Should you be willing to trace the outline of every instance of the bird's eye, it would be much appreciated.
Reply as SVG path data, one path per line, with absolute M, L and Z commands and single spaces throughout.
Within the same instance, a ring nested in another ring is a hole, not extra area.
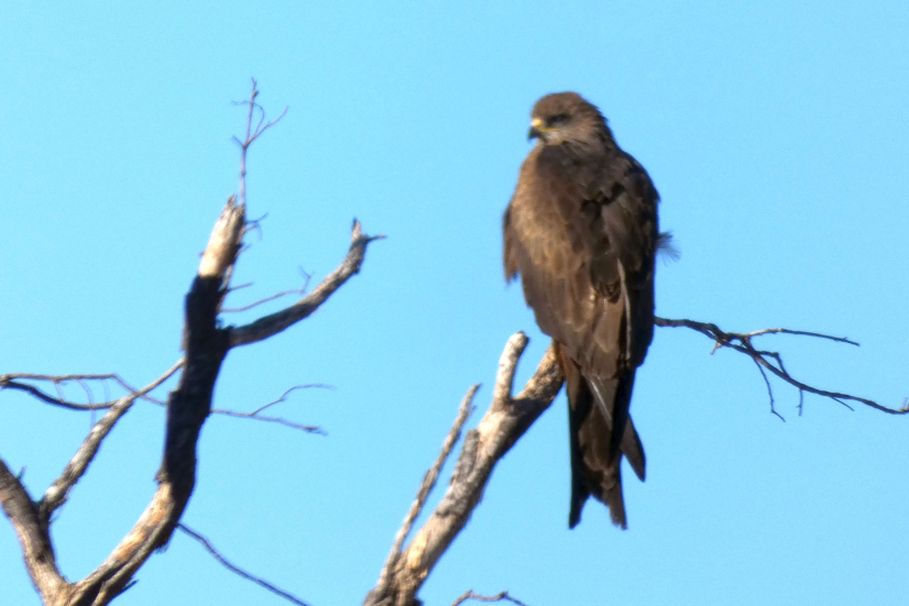
M 568 119 L 568 115 L 564 113 L 560 113 L 552 116 L 547 120 L 548 126 L 556 126 L 565 123 Z

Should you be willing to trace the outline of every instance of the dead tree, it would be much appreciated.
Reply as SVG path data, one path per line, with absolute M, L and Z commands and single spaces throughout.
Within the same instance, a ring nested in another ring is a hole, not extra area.
M 236 140 L 241 150 L 240 181 L 237 195 L 230 197 L 216 222 L 185 300 L 184 356 L 150 384 L 137 390 L 115 374 L 49 375 L 18 373 L 0 375 L 0 390 L 21 390 L 45 403 L 70 409 L 104 411 L 58 478 L 35 501 L 18 476 L 0 458 L 0 504 L 17 533 L 28 573 L 45 604 L 56 606 L 95 606 L 109 603 L 131 585 L 134 576 L 155 550 L 166 545 L 177 527 L 203 544 L 210 554 L 231 571 L 298 605 L 305 602 L 246 572 L 222 556 L 206 538 L 179 523 L 196 484 L 196 446 L 202 426 L 209 415 L 218 413 L 286 424 L 310 432 L 318 429 L 261 414 L 270 404 L 248 414 L 212 409 L 212 394 L 222 363 L 232 348 L 262 342 L 307 317 L 360 270 L 368 245 L 378 237 L 366 236 L 355 220 L 346 257 L 314 290 L 283 309 L 241 326 L 219 326 L 218 319 L 248 224 L 246 218 L 246 158 L 251 144 L 278 120 L 268 121 L 256 100 L 258 92 L 254 81 L 249 100 L 245 138 Z M 499 461 L 550 405 L 561 389 L 563 378 L 550 348 L 540 361 L 534 374 L 516 395 L 513 384 L 516 368 L 529 339 L 520 331 L 509 339 L 502 354 L 489 407 L 476 427 L 468 431 L 445 493 L 422 526 L 414 532 L 414 523 L 426 506 L 444 463 L 454 450 L 469 417 L 478 386 L 468 389 L 436 462 L 429 468 L 396 536 L 377 581 L 364 603 L 370 606 L 412 606 L 420 603 L 416 595 L 436 564 L 469 521 Z M 157 476 L 157 489 L 136 523 L 104 561 L 80 581 L 68 581 L 58 567 L 50 531 L 52 517 L 90 466 L 103 440 L 139 399 L 151 399 L 150 393 L 179 371 L 179 383 L 168 396 L 164 452 Z M 790 334 L 856 344 L 845 338 L 797 330 L 765 329 L 744 333 L 728 332 L 709 322 L 656 318 L 657 326 L 692 329 L 712 339 L 715 349 L 730 348 L 748 357 L 757 367 L 767 386 L 771 412 L 777 415 L 771 377 L 795 387 L 801 398 L 806 392 L 826 397 L 846 406 L 860 404 L 897 416 L 909 412 L 906 406 L 891 408 L 861 397 L 816 388 L 790 375 L 779 352 L 758 348 L 754 340 L 774 334 Z M 111 402 L 76 402 L 47 390 L 69 380 L 82 383 L 115 381 L 127 394 Z M 469 590 L 453 600 L 454 605 L 469 601 L 523 603 L 505 591 L 486 597 Z
M 246 215 L 246 161 L 249 147 L 278 120 L 268 121 L 256 100 L 258 93 L 254 80 L 248 104 L 246 137 L 237 140 L 241 153 L 239 193 L 230 197 L 215 224 L 184 303 L 184 357 L 144 389 L 132 389 L 116 375 L 42 375 L 23 373 L 0 375 L 0 389 L 24 391 L 46 403 L 67 408 L 107 411 L 92 428 L 62 473 L 37 501 L 28 493 L 20 478 L 0 458 L 0 504 L 19 537 L 27 572 L 45 604 L 56 606 L 95 606 L 109 603 L 129 586 L 136 572 L 155 551 L 168 543 L 194 490 L 196 478 L 196 450 L 201 428 L 212 410 L 212 393 L 224 359 L 232 348 L 262 342 L 309 316 L 361 268 L 368 244 L 377 238 L 364 235 L 359 222 L 354 222 L 348 251 L 341 264 L 310 293 L 280 311 L 264 316 L 246 325 L 221 327 L 217 321 L 247 226 Z M 50 532 L 52 515 L 66 500 L 71 489 L 88 470 L 103 440 L 134 404 L 177 372 L 181 372 L 177 387 L 168 396 L 164 454 L 156 477 L 157 488 L 135 525 L 92 572 L 78 581 L 67 581 L 57 564 Z M 81 404 L 44 389 L 64 381 L 88 382 L 117 380 L 129 393 L 114 402 Z M 252 412 L 250 418 L 266 419 Z
M 405 547 L 405 542 L 412 532 L 414 522 L 423 511 L 443 465 L 450 455 L 465 425 L 478 385 L 472 386 L 466 394 L 437 459 L 424 477 L 417 495 L 397 533 L 375 586 L 363 602 L 367 606 L 417 606 L 417 593 L 441 557 L 468 522 L 472 513 L 479 503 L 495 466 L 552 403 L 562 386 L 563 377 L 550 346 L 533 375 L 518 394 L 513 393 L 513 382 L 517 365 L 529 339 L 520 331 L 509 339 L 500 358 L 490 405 L 478 425 L 467 433 L 444 495 Z M 684 327 L 703 334 L 714 341 L 714 350 L 728 348 L 746 355 L 758 368 L 767 387 L 771 413 L 776 415 L 774 391 L 767 373 L 796 388 L 799 393 L 799 412 L 805 392 L 823 396 L 850 408 L 850 401 L 890 414 L 899 415 L 909 413 L 909 403 L 897 408 L 887 407 L 867 398 L 816 388 L 801 381 L 787 372 L 781 353 L 759 348 L 753 343 L 756 338 L 777 334 L 786 334 L 824 339 L 854 345 L 858 344 L 846 338 L 805 331 L 776 328 L 758 330 L 746 333 L 727 332 L 710 322 L 656 318 L 656 325 L 669 328 Z M 452 604 L 460 604 L 467 600 L 519 602 L 505 591 L 490 597 L 478 596 L 469 590 Z

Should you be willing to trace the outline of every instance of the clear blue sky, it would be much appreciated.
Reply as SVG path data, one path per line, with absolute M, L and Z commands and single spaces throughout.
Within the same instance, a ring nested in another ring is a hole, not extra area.
M 182 299 L 215 216 L 237 183 L 237 151 L 229 138 L 240 130 L 249 76 L 258 77 L 268 109 L 290 113 L 253 151 L 249 177 L 250 216 L 269 215 L 240 263 L 235 283 L 255 282 L 231 298 L 237 305 L 300 284 L 300 268 L 321 279 L 343 257 L 352 217 L 389 238 L 372 246 L 363 271 L 312 318 L 269 342 L 231 352 L 216 390 L 216 406 L 251 410 L 298 383 L 329 382 L 337 389 L 299 392 L 279 412 L 328 431 L 324 438 L 242 420 L 211 418 L 201 435 L 199 484 L 183 520 L 210 537 L 231 559 L 320 606 L 358 603 L 374 583 L 390 542 L 470 383 L 484 383 L 476 403 L 485 410 L 501 346 L 519 328 L 533 337 L 521 371 L 527 377 L 546 346 L 519 291 L 502 283 L 500 220 L 524 156 L 529 108 L 542 93 L 575 89 L 602 107 L 620 143 L 646 166 L 662 195 L 661 222 L 675 233 L 683 258 L 658 267 L 658 313 L 668 317 L 693 317 L 741 330 L 780 325 L 850 336 L 861 348 L 782 337 L 765 344 L 786 351 L 789 369 L 814 384 L 899 404 L 909 393 L 906 373 L 909 192 L 909 4 L 904 2 L 618 3 L 425 3 L 407 8 L 367 3 L 46 3 L 7 1 L 0 17 L 2 236 L 0 240 L 0 372 L 118 372 L 137 385 L 153 379 L 179 356 Z M 904 604 L 907 593 L 908 420 L 808 397 L 803 417 L 796 416 L 797 392 L 776 386 L 783 423 L 769 413 L 764 385 L 752 363 L 685 330 L 660 329 L 639 377 L 632 409 L 649 457 L 646 484 L 627 474 L 628 532 L 613 529 L 604 508 L 590 502 L 579 529 L 567 531 L 569 480 L 565 404 L 561 398 L 498 467 L 480 508 L 421 593 L 427 604 L 449 604 L 468 587 L 487 594 L 506 589 L 529 604 Z M 61 566 L 71 579 L 94 568 L 136 519 L 152 492 L 162 443 L 163 413 L 142 404 L 124 420 L 53 525 Z M 153 557 L 117 604 L 282 604 L 280 600 L 226 572 L 185 536 L 177 535 L 166 552 Z M 16 393 L 0 395 L 0 454 L 39 496 L 89 430 L 90 416 L 51 409 Z M 0 536 L 2 604 L 38 604 L 6 522 Z M 233 324 L 255 317 L 253 312 L 224 318 Z

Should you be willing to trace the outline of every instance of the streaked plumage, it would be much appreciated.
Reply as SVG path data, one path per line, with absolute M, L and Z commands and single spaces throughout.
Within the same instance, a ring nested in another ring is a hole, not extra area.
M 643 361 L 653 334 L 653 280 L 655 251 L 658 243 L 657 193 L 647 173 L 634 158 L 619 148 L 599 110 L 574 92 L 543 96 L 533 108 L 531 136 L 540 139 L 523 164 L 516 189 L 504 217 L 504 256 L 506 276 L 509 280 L 520 274 L 527 303 L 533 309 L 540 328 L 553 339 L 566 380 L 569 402 L 572 472 L 570 528 L 578 523 L 584 502 L 590 494 L 608 505 L 614 524 L 627 527 L 619 469 L 623 454 L 641 480 L 645 477 L 644 452 L 628 412 L 636 369 Z

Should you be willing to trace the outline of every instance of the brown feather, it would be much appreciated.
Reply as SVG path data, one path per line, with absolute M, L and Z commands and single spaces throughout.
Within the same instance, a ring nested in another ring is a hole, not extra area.
M 571 527 L 579 521 L 582 506 L 590 494 L 608 505 L 615 524 L 624 527 L 626 522 L 619 465 L 624 454 L 641 480 L 645 475 L 645 460 L 642 445 L 628 413 L 636 368 L 642 363 L 653 334 L 653 276 L 655 251 L 658 239 L 657 193 L 643 167 L 618 147 L 600 111 L 573 92 L 544 96 L 534 108 L 535 130 L 541 139 L 522 165 L 517 186 L 504 218 L 504 257 L 506 278 L 511 279 L 520 273 L 525 297 L 542 331 L 553 338 L 566 379 L 571 430 L 572 472 Z

